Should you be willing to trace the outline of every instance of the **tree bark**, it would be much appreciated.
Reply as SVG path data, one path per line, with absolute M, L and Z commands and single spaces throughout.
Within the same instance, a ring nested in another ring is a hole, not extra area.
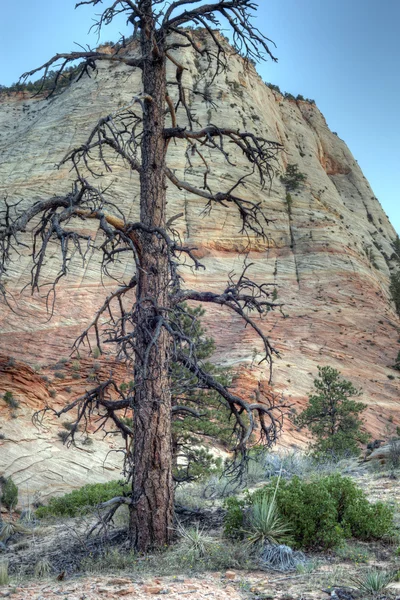
M 168 309 L 169 266 L 167 249 L 164 241 L 152 234 L 141 234 L 141 245 L 145 250 L 140 257 L 140 270 L 138 274 L 134 378 L 135 388 L 134 400 L 133 501 L 130 511 L 130 537 L 132 546 L 143 552 L 154 546 L 160 547 L 170 542 L 172 533 L 173 501 L 171 436 L 171 400 L 169 378 L 169 364 L 170 354 L 169 341 L 164 328 L 160 326 L 160 320 Z M 165 145 L 163 134 L 166 81 L 165 56 L 161 40 L 158 52 L 153 39 L 155 34 L 151 0 L 146 0 L 141 4 L 147 20 L 141 32 L 141 42 L 142 54 L 145 58 L 142 78 L 144 94 L 153 100 L 146 100 L 143 121 L 142 160 L 140 203 L 140 221 L 147 227 L 165 227 L 166 216 Z

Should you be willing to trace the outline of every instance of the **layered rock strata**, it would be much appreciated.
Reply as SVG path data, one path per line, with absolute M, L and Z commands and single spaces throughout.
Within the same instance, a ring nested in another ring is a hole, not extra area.
M 319 365 L 332 365 L 363 391 L 362 400 L 369 406 L 365 414 L 367 428 L 376 438 L 400 425 L 399 374 L 391 368 L 399 349 L 399 321 L 390 302 L 388 289 L 395 232 L 347 145 L 329 129 L 319 109 L 309 102 L 289 100 L 265 85 L 252 67 L 246 69 L 242 59 L 233 52 L 229 58 L 229 72 L 219 75 L 210 88 L 205 62 L 182 49 L 179 57 L 186 68 L 185 75 L 192 109 L 203 126 L 210 123 L 254 132 L 282 144 L 285 150 L 278 156 L 277 170 L 284 174 L 288 164 L 297 164 L 300 172 L 306 174 L 306 182 L 288 198 L 279 175 L 264 189 L 251 177 L 242 193 L 252 200 L 259 201 L 270 221 L 267 241 L 241 236 L 238 215 L 220 206 L 205 214 L 203 201 L 171 186 L 168 191 L 168 215 L 184 214 L 176 225 L 185 243 L 195 246 L 207 270 L 184 272 L 187 287 L 216 291 L 224 289 L 229 272 L 240 273 L 245 255 L 254 279 L 275 283 L 283 309 L 270 314 L 261 324 L 279 353 L 273 368 L 273 387 L 299 406 L 304 405 Z M 84 141 L 97 119 L 128 105 L 141 88 L 140 72 L 121 66 L 100 64 L 97 73 L 72 85 L 61 94 L 50 99 L 0 98 L 0 197 L 29 203 L 69 191 L 74 180 L 68 165 L 55 168 L 67 152 Z M 85 327 L 114 283 L 107 278 L 100 282 L 98 258 L 93 254 L 84 265 L 79 259 L 73 261 L 68 279 L 60 281 L 53 318 L 49 320 L 44 297 L 22 290 L 30 280 L 29 252 L 24 251 L 8 273 L 7 288 L 17 314 L 2 304 L 0 320 L 0 350 L 6 357 L 14 357 L 47 373 L 49 366 L 61 357 L 68 357 L 73 340 Z M 39 378 L 28 367 L 16 389 L 21 405 L 14 420 L 7 406 L 0 400 L 1 425 L 5 438 L 0 441 L 0 473 L 11 474 L 20 485 L 32 480 L 31 492 L 59 493 L 70 486 L 116 476 L 121 461 L 113 458 L 110 472 L 99 467 L 109 449 L 108 440 L 90 451 L 60 448 L 54 423 L 49 423 L 47 433 L 31 427 L 31 411 L 52 400 Z M 217 341 L 216 361 L 240 372 L 239 386 L 250 396 L 260 379 L 265 386 L 269 374 L 256 363 L 261 350 L 259 342 L 238 318 L 215 307 L 207 307 L 208 332 Z M 118 161 L 110 173 L 105 173 L 102 186 L 130 220 L 138 215 L 138 180 Z M 248 167 L 241 156 L 232 154 L 232 164 L 206 151 L 211 166 L 209 180 L 214 189 L 228 189 Z M 202 180 L 202 165 L 195 161 L 189 164 L 183 144 L 170 144 L 168 163 L 180 178 L 198 185 Z M 305 440 L 288 421 L 282 442 L 289 446 Z M 131 262 L 121 263 L 112 273 L 128 281 L 133 274 Z M 46 263 L 49 280 L 58 271 L 57 247 Z M 17 384 L 7 369 L 1 371 L 0 391 Z M 70 396 L 60 389 L 56 401 L 67 401 Z M 84 224 L 87 231 L 97 236 L 94 224 Z

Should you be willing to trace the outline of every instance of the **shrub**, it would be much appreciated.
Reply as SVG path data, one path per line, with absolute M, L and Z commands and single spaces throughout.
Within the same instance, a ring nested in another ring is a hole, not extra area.
M 281 481 L 277 490 L 275 482 L 252 494 L 247 494 L 243 500 L 229 498 L 225 504 L 227 511 L 225 519 L 225 534 L 230 535 L 238 535 L 243 537 L 243 525 L 246 513 L 261 496 L 272 497 L 276 490 L 276 500 L 279 511 L 291 529 L 292 545 L 297 548 L 306 548 L 321 547 L 326 548 L 337 547 L 347 539 L 352 537 L 364 540 L 378 539 L 390 535 L 393 530 L 393 510 L 381 502 L 370 504 L 363 491 L 350 479 L 335 474 L 307 482 L 296 477 L 288 481 Z
M 36 515 L 40 518 L 51 516 L 56 516 L 73 517 L 88 511 L 92 507 L 109 500 L 117 496 L 121 496 L 127 489 L 122 481 L 113 481 L 102 484 L 88 484 L 79 489 L 58 498 L 51 498 L 48 505 L 39 507 L 36 511 Z
M 68 430 L 61 430 L 57 432 L 57 434 L 58 438 L 64 443 L 66 442 L 69 437 L 70 434 Z
M 16 400 L 11 391 L 6 391 L 3 396 L 3 399 L 6 403 L 11 409 L 15 409 L 19 407 L 20 405 L 18 401 Z
M 270 89 L 279 93 L 279 94 L 283 94 L 282 93 L 278 85 L 273 84 L 268 82 L 265 82 L 265 85 L 270 88 Z
M 244 510 L 247 504 L 246 500 L 239 500 L 236 496 L 231 496 L 224 501 L 224 505 L 226 512 L 224 519 L 224 533 L 229 537 L 235 538 L 236 537 L 241 537 L 243 532 L 244 518 Z
M 394 303 L 397 314 L 400 316 L 400 272 L 390 274 L 390 282 L 389 291 L 391 295 L 392 300 Z
M 399 351 L 396 358 L 396 361 L 392 368 L 397 370 L 400 371 L 400 351 Z
M 78 425 L 75 430 L 75 427 L 76 423 L 74 422 L 68 421 L 64 421 L 62 424 L 63 428 L 69 432 L 73 430 L 78 431 L 80 430 L 80 426 Z
M 300 186 L 302 184 L 306 181 L 306 175 L 302 173 L 298 170 L 298 164 L 288 164 L 286 169 L 286 173 L 280 177 L 281 182 L 283 183 L 285 187 L 287 192 L 293 191 L 297 190 Z M 285 98 L 290 96 L 285 94 Z M 290 95 L 293 99 L 295 98 Z
M 351 545 L 345 542 L 335 550 L 336 555 L 341 559 L 351 561 L 357 563 L 366 563 L 370 560 L 371 556 L 370 552 L 365 547 L 360 544 L 351 544 Z
M 398 235 L 393 242 L 392 245 L 392 246 L 394 250 L 394 256 L 392 256 L 399 264 L 400 262 L 400 239 Z
M 400 466 L 400 440 L 396 439 L 391 439 L 389 442 L 389 465 L 394 471 L 394 469 L 398 469 Z
M 84 446 L 89 446 L 93 445 L 93 439 L 87 436 L 81 441 L 81 444 Z
M 286 201 L 287 211 L 289 216 L 291 216 L 292 212 L 293 199 L 292 198 L 291 194 L 288 192 L 287 192 L 285 200 Z
M 7 477 L 2 484 L 2 490 L 1 503 L 10 511 L 15 508 L 18 502 L 18 488 L 13 481 L 11 477 Z

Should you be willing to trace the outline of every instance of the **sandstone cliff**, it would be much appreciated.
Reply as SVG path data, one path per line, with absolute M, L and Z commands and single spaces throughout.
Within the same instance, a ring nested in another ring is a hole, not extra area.
M 366 415 L 368 429 L 376 438 L 400 424 L 399 374 L 390 368 L 398 352 L 399 321 L 389 300 L 388 281 L 395 232 L 346 144 L 330 131 L 319 109 L 308 102 L 287 100 L 267 87 L 253 69 L 245 69 L 241 57 L 231 54 L 228 73 L 220 75 L 210 88 L 204 63 L 189 52 L 181 51 L 192 106 L 202 124 L 213 123 L 251 130 L 283 144 L 285 151 L 279 156 L 279 172 L 284 173 L 288 163 L 297 164 L 308 180 L 293 196 L 288 208 L 285 189 L 278 175 L 268 190 L 261 190 L 254 179 L 245 190 L 249 197 L 261 201 L 270 222 L 268 243 L 241 237 L 238 218 L 221 207 L 203 215 L 203 203 L 187 193 L 169 189 L 168 214 L 185 213 L 177 225 L 185 242 L 197 247 L 207 272 L 184 273 L 189 287 L 219 290 L 225 285 L 228 271 L 240 271 L 246 249 L 254 278 L 275 283 L 284 308 L 264 320 L 263 327 L 281 356 L 274 363 L 273 384 L 296 404 L 303 405 L 320 365 L 331 365 L 364 391 L 362 400 L 368 404 Z M 2 304 L 0 320 L 0 351 L 4 354 L 0 376 L 0 393 L 10 388 L 21 401 L 14 420 L 9 409 L 1 399 L 0 473 L 12 474 L 18 484 L 29 480 L 30 493 L 40 490 L 50 493 L 90 481 L 119 476 L 119 459 L 114 457 L 102 470 L 102 462 L 117 440 L 102 442 L 98 450 L 80 448 L 62 451 L 56 433 L 60 426 L 49 420 L 47 433 L 30 425 L 31 411 L 53 401 L 41 376 L 51 374 L 49 367 L 63 357 L 67 358 L 73 341 L 86 324 L 113 283 L 107 279 L 100 286 L 98 259 L 91 256 L 84 266 L 78 259 L 72 264 L 69 279 L 61 281 L 53 318 L 49 321 L 44 298 L 20 291 L 30 280 L 29 254 L 22 249 L 21 257 L 8 274 L 7 288 L 16 313 Z M 0 198 L 30 202 L 70 190 L 73 178 L 67 166 L 55 167 L 67 152 L 83 141 L 98 118 L 129 104 L 140 88 L 140 73 L 121 66 L 100 65 L 97 74 L 73 84 L 61 94 L 48 100 L 0 96 Z M 264 369 L 253 365 L 258 342 L 239 320 L 214 308 L 207 311 L 209 332 L 219 344 L 215 359 L 240 371 L 242 388 L 251 394 L 257 381 L 268 379 Z M 134 220 L 137 210 L 138 181 L 119 162 L 103 180 L 128 216 Z M 235 166 L 213 159 L 210 181 L 224 190 L 246 168 L 241 157 L 236 157 Z M 189 166 L 181 145 L 170 146 L 169 163 L 181 178 L 194 182 L 200 175 L 200 165 Z M 51 376 L 58 406 L 83 389 L 85 380 L 73 379 L 71 367 L 65 379 Z M 303 439 L 288 423 L 284 438 L 286 445 Z M 57 249 L 47 264 L 49 276 L 57 269 Z M 120 276 L 131 277 L 131 265 L 123 262 L 118 268 Z M 93 368 L 93 359 L 84 356 L 86 372 Z M 10 364 L 8 356 L 18 360 L 18 370 Z M 36 372 L 21 363 L 37 367 Z

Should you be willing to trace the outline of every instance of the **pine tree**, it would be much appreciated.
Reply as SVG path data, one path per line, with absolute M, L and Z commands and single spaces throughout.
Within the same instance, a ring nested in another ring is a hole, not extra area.
M 362 393 L 354 387 L 351 382 L 343 379 L 338 371 L 331 367 L 318 367 L 318 378 L 314 380 L 315 393 L 310 396 L 308 406 L 296 417 L 295 422 L 298 427 L 307 427 L 316 439 L 312 447 L 316 453 L 333 455 L 335 457 L 340 457 L 359 454 L 359 444 L 367 441 L 368 435 L 361 430 L 362 422 L 359 416 L 366 408 L 365 404 L 351 400 L 353 396 L 358 396 Z

